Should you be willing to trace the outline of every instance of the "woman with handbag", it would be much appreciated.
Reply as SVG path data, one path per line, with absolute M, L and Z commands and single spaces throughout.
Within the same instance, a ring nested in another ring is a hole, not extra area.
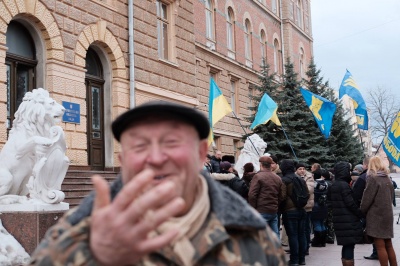
M 361 203 L 361 210 L 366 216 L 366 233 L 370 236 L 374 238 L 374 243 L 377 249 L 379 261 L 381 265 L 388 265 L 388 261 L 391 266 L 397 266 L 396 255 L 392 245 L 391 237 L 392 239 L 394 237 L 393 226 L 394 219 L 392 205 L 394 194 L 393 184 L 388 175 L 388 170 L 381 158 L 377 156 L 371 158 L 368 166 L 366 187 L 364 191 Z

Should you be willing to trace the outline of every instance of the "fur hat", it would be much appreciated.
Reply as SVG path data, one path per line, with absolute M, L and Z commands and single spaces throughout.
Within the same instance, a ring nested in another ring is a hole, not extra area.
M 272 164 L 274 162 L 272 158 L 269 156 L 262 156 L 259 158 L 259 162 L 261 163 L 265 163 Z
M 225 170 L 225 171 L 229 170 L 230 167 L 231 169 L 231 163 L 227 161 L 222 161 L 220 164 L 220 170 Z
M 305 168 L 306 167 L 304 163 L 299 162 L 299 163 L 296 164 L 296 170 L 301 167 Z

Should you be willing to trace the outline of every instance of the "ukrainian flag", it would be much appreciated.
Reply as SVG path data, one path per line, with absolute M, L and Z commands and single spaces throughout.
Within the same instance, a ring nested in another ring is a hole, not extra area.
M 336 105 L 326 99 L 307 90 L 303 88 L 300 88 L 301 93 L 307 105 L 310 109 L 318 125 L 318 126 L 325 138 L 329 138 L 332 125 L 332 121 L 334 113 L 336 109 Z
M 232 112 L 232 109 L 221 91 L 218 87 L 213 78 L 210 78 L 210 82 L 209 105 L 209 112 L 210 134 L 208 140 L 208 144 L 210 145 L 213 141 L 213 126 L 221 119 L 226 115 Z
M 368 130 L 368 119 L 367 108 L 364 100 L 359 90 L 358 86 L 350 73 L 347 69 L 339 90 L 339 99 L 341 99 L 344 95 L 348 95 L 352 100 L 354 105 L 357 123 L 359 129 Z
M 270 120 L 276 124 L 276 125 L 281 126 L 279 119 L 276 114 L 278 106 L 269 96 L 265 93 L 260 101 L 255 119 L 252 124 L 250 128 L 252 130 L 256 127 L 262 124 L 266 124 Z
M 398 112 L 396 118 L 392 124 L 390 129 L 387 133 L 383 140 L 383 148 L 388 157 L 394 163 L 398 166 L 400 166 L 400 112 Z

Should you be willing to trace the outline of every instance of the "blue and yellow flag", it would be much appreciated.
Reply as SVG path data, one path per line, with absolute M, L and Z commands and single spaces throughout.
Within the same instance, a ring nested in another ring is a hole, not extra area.
M 336 105 L 326 99 L 307 90 L 303 88 L 300 88 L 302 94 L 305 101 L 307 105 L 310 109 L 318 125 L 318 126 L 325 138 L 329 137 L 332 125 L 332 121 L 334 113 L 336 109 Z
M 388 157 L 394 163 L 398 166 L 400 166 L 400 159 L 399 161 L 400 155 L 400 112 L 398 112 L 396 118 L 392 124 L 390 129 L 387 133 L 383 140 L 383 148 Z
M 221 119 L 226 115 L 232 112 L 232 109 L 221 91 L 218 87 L 213 78 L 210 78 L 210 82 L 209 105 L 209 117 L 210 129 L 210 134 L 208 138 L 208 144 L 210 145 L 213 141 L 213 126 Z
M 359 90 L 358 86 L 350 73 L 347 69 L 339 90 L 339 98 L 340 100 L 344 95 L 348 95 L 352 99 L 356 115 L 357 123 L 359 129 L 368 130 L 368 119 L 367 108 L 364 100 Z
M 260 101 L 255 119 L 252 124 L 250 128 L 252 130 L 258 126 L 262 124 L 265 124 L 270 120 L 276 124 L 276 125 L 281 126 L 281 124 L 278 118 L 276 113 L 277 111 L 278 105 L 265 93 Z

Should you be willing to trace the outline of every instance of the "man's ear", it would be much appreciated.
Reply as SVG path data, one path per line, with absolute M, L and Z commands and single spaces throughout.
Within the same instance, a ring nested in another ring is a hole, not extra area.
M 206 158 L 208 151 L 208 141 L 206 138 L 205 140 L 201 140 L 199 143 L 199 155 L 201 164 L 201 168 L 203 166 L 206 160 Z

